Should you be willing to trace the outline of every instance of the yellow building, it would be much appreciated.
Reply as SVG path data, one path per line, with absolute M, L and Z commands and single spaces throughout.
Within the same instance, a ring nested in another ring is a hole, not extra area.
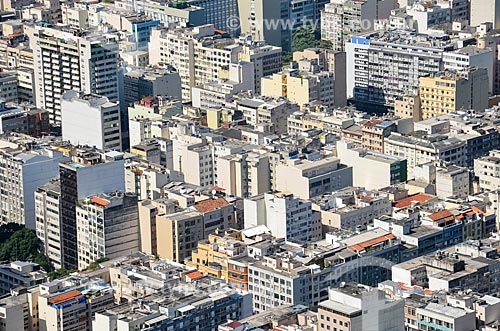
M 223 234 L 217 233 L 209 235 L 208 239 L 199 242 L 196 250 L 193 251 L 190 259 L 185 260 L 186 265 L 196 268 L 204 274 L 208 274 L 225 280 L 231 286 L 246 290 L 248 289 L 248 267 L 245 261 L 246 253 L 246 245 L 242 240 L 242 235 L 240 231 L 230 229 Z
M 334 77 L 333 73 L 327 72 L 315 72 L 311 68 L 310 70 L 314 72 L 307 71 L 302 71 L 295 68 L 288 68 L 283 71 L 267 77 L 262 78 L 262 95 L 275 98 L 284 97 L 291 101 L 296 102 L 302 108 L 306 105 L 316 102 L 329 107 L 334 107 Z
M 488 106 L 488 79 L 487 70 L 483 68 L 470 68 L 465 76 L 451 71 L 447 71 L 441 72 L 431 77 L 421 77 L 420 82 L 419 95 L 420 93 L 422 119 L 427 119 L 432 117 L 450 113 L 459 110 L 485 110 Z

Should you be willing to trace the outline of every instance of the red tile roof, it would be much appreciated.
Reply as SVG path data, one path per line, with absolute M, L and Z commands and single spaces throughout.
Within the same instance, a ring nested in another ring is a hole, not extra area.
M 224 325 L 224 326 L 234 329 L 238 327 L 243 325 L 243 324 L 237 321 L 233 321 L 231 322 L 230 322 Z
M 99 205 L 103 206 L 107 206 L 110 202 L 107 200 L 97 197 L 93 197 L 92 199 L 91 197 L 91 202 L 92 202 Z
M 436 212 L 428 216 L 432 221 L 436 221 L 451 217 L 453 217 L 453 214 L 448 210 L 442 210 L 437 212 Z
M 369 247 L 383 242 L 389 240 L 395 239 L 397 237 L 396 236 L 392 234 L 388 234 L 383 236 L 361 243 L 350 246 L 349 249 L 350 249 L 354 251 L 362 251 Z
M 78 299 L 82 297 L 83 297 L 83 295 L 80 291 L 76 290 L 74 290 L 69 292 L 58 295 L 49 299 L 49 302 L 52 304 L 59 305 L 74 299 Z
M 413 202 L 424 203 L 434 198 L 434 196 L 426 194 L 418 193 L 420 194 L 417 194 L 395 202 L 394 205 L 395 208 L 405 208 L 411 206 Z
M 229 205 L 229 203 L 223 198 L 219 198 L 217 199 L 209 199 L 198 202 L 194 206 L 199 212 L 204 213 L 210 212 L 225 206 Z
M 198 279 L 203 277 L 203 273 L 202 275 L 199 271 L 194 271 L 185 275 L 192 280 Z

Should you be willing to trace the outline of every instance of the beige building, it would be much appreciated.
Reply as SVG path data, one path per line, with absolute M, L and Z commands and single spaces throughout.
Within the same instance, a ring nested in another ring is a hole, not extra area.
M 457 74 L 451 71 L 446 71 L 437 74 L 433 77 L 421 77 L 420 82 L 419 93 L 421 101 L 421 112 L 423 120 L 433 117 L 453 112 L 459 110 L 466 110 L 473 109 L 478 111 L 482 111 L 488 107 L 488 83 L 489 85 L 487 70 L 483 68 L 470 68 L 467 75 Z
M 395 100 L 394 105 L 394 115 L 406 119 L 411 119 L 415 122 L 422 120 L 421 111 L 421 104 L 419 95 L 404 95 L 401 100 Z
M 344 284 L 339 287 L 329 290 L 329 300 L 324 301 L 319 304 L 318 313 L 318 331 L 330 331 L 334 330 L 343 331 L 356 331 L 375 330 L 394 331 L 401 330 L 404 325 L 404 300 L 393 301 L 388 299 L 383 291 L 376 289 L 369 288 L 368 286 L 351 283 Z
M 319 70 L 318 64 L 314 61 L 308 61 L 304 60 L 298 63 L 294 62 L 290 67 L 279 73 L 274 74 L 271 76 L 262 78 L 262 95 L 275 98 L 284 97 L 300 105 L 301 108 L 314 102 L 325 106 L 334 107 L 335 76 L 333 73 Z M 301 62 L 308 63 L 309 70 L 299 70 Z
M 352 186 L 352 168 L 341 164 L 339 159 L 335 157 L 327 157 L 322 159 L 310 160 L 293 159 L 289 160 L 285 163 L 277 165 L 275 178 L 276 190 L 290 192 L 299 198 L 306 199 L 343 188 L 348 186 Z
M 250 62 L 254 64 L 254 78 L 255 82 L 254 91 L 257 95 L 261 95 L 261 79 L 264 77 L 269 76 L 280 71 L 282 68 L 282 51 L 281 47 L 263 44 L 262 42 L 245 41 L 242 46 L 238 55 L 239 60 Z
M 157 249 L 157 253 L 160 257 L 179 262 L 191 256 L 192 251 L 197 247 L 197 243 L 203 239 L 203 218 L 202 214 L 194 210 L 188 209 L 183 211 L 167 215 L 158 215 L 156 219 Z
M 449 166 L 436 169 L 436 194 L 439 198 L 443 199 L 451 197 L 462 198 L 466 198 L 471 193 L 470 188 L 470 174 L 468 168 L 451 165 Z
M 486 191 L 495 191 L 500 189 L 500 151 L 496 150 L 490 152 L 489 155 L 478 159 L 474 160 L 474 172 L 475 176 L 479 178 L 479 186 L 481 190 Z
M 149 46 L 149 63 L 153 65 L 161 63 L 168 64 L 176 68 L 179 73 L 181 79 L 182 93 L 182 101 L 187 102 L 191 100 L 191 89 L 195 86 L 208 83 L 217 79 L 221 68 L 238 61 L 238 56 L 241 45 L 235 44 L 233 39 L 227 38 L 218 39 L 213 37 L 215 36 L 215 27 L 209 24 L 195 27 L 166 30 L 152 30 Z
M 65 282 L 61 281 L 54 281 L 49 283 L 45 283 L 40 286 L 38 301 L 39 331 L 64 331 L 69 329 L 77 331 L 89 330 L 89 326 L 92 322 L 92 315 L 97 312 L 101 312 L 114 305 L 114 299 L 113 290 L 109 285 L 97 284 L 90 282 L 73 287 L 66 287 Z
M 282 134 L 287 132 L 287 120 L 290 115 L 299 110 L 298 104 L 284 100 L 271 100 L 263 98 L 253 98 L 251 99 L 242 99 L 237 101 L 237 109 L 242 111 L 246 123 L 255 126 L 266 126 L 267 132 Z
M 269 159 L 267 155 L 253 152 L 242 154 L 238 154 L 219 157 L 217 162 L 216 181 L 216 185 L 224 189 L 227 195 L 232 195 L 244 198 L 264 193 L 270 191 L 270 172 Z
M 337 83 L 335 87 L 334 104 L 337 107 L 344 107 L 347 103 L 346 94 L 347 96 L 345 81 L 346 83 L 346 53 L 329 49 L 321 48 L 309 48 L 302 51 L 297 51 L 293 53 L 293 61 L 308 60 L 317 62 L 319 66 L 319 70 L 324 71 L 333 72 Z

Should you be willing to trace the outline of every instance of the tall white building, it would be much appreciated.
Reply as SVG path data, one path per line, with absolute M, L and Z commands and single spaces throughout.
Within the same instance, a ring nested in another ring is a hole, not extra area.
M 406 94 L 415 93 L 419 86 L 419 78 L 437 73 L 443 68 L 442 55 L 444 50 L 449 44 L 448 40 L 433 39 L 424 35 L 418 35 L 406 34 L 400 31 L 393 32 L 375 33 L 368 37 L 352 37 L 346 44 L 347 62 L 346 66 L 347 82 L 347 98 L 353 98 L 359 106 L 365 105 L 371 107 L 378 106 L 393 107 L 395 100 Z
M 182 93 L 182 101 L 187 102 L 191 100 L 191 88 L 197 85 L 205 84 L 218 79 L 220 69 L 238 61 L 238 55 L 240 46 L 231 39 L 225 38 L 217 38 L 215 34 L 215 27 L 209 24 L 201 26 L 171 30 L 152 30 L 151 39 L 149 46 L 150 64 L 153 65 L 161 63 L 170 65 L 178 71 L 181 79 Z
M 38 187 L 47 182 L 58 174 L 58 163 L 67 159 L 61 152 L 50 150 L 39 150 L 28 152 L 10 151 L 4 148 L 0 162 L 0 172 L 4 175 L 0 177 L 0 202 L 1 215 L 0 224 L 12 223 L 24 224 L 27 228 L 35 229 L 35 203 L 34 194 Z
M 87 145 L 103 151 L 115 150 L 120 152 L 122 148 L 121 139 L 121 132 L 120 109 L 119 104 L 114 102 L 110 102 L 108 98 L 93 94 L 87 94 L 72 90 L 64 93 L 61 102 L 62 124 L 62 132 L 63 140 L 68 141 L 74 145 Z
M 91 263 L 101 258 L 106 257 L 111 259 L 127 255 L 138 252 L 140 248 L 139 219 L 138 213 L 137 196 L 132 194 L 119 192 L 111 194 L 101 194 L 90 197 L 80 201 L 76 207 L 78 267 L 81 270 L 85 268 Z
M 44 246 L 44 254 L 52 265 L 56 270 L 62 268 L 62 254 L 61 250 L 62 240 L 61 236 L 62 228 L 60 213 L 60 205 L 61 191 L 58 178 L 56 178 L 39 187 L 35 192 L 35 201 L 36 233 L 38 238 L 40 239 Z
M 500 28 L 500 0 L 470 0 L 470 22 L 471 26 L 477 26 L 483 23 L 489 22 L 493 23 L 493 27 L 496 29 Z
M 291 193 L 283 192 L 273 194 L 267 193 L 244 200 L 244 218 L 245 228 L 260 225 L 264 225 L 268 227 L 273 235 L 278 238 L 284 238 L 288 241 L 299 243 L 305 243 L 320 240 L 322 235 L 321 226 L 321 221 L 319 215 L 313 214 L 312 207 L 312 203 L 295 197 Z
M 321 13 L 321 38 L 333 42 L 333 49 L 337 51 L 344 51 L 345 42 L 352 36 L 375 30 L 376 21 L 389 18 L 392 9 L 396 8 L 396 1 L 392 0 L 332 0 L 330 3 L 325 5 L 325 9 Z
M 113 102 L 118 100 L 117 66 L 118 62 L 118 47 L 116 35 L 101 33 L 96 34 L 89 32 L 77 37 L 74 33 L 38 25 L 25 27 L 30 41 L 30 46 L 33 51 L 35 74 L 35 84 L 34 88 L 37 107 L 49 110 L 51 123 L 61 123 L 61 98 L 64 92 L 72 89 L 89 93 L 94 93 L 108 98 Z
M 487 71 L 489 82 L 489 92 L 492 93 L 495 79 L 494 63 L 495 63 L 494 59 L 495 53 L 490 49 L 483 49 L 473 46 L 467 46 L 454 51 L 443 53 L 443 60 L 444 68 L 453 70 L 460 74 L 467 75 L 470 67 L 485 68 Z

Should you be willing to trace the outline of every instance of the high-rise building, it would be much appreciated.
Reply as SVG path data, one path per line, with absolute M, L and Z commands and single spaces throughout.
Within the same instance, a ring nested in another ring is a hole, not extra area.
M 490 22 L 492 23 L 494 28 L 496 29 L 500 28 L 500 0 L 476 0 L 474 1 L 470 1 L 470 26 L 477 26 L 483 23 Z
M 256 42 L 247 37 L 239 40 L 242 45 L 239 55 L 239 59 L 245 61 L 254 63 L 254 79 L 255 83 L 254 92 L 257 94 L 261 94 L 261 79 L 265 77 L 281 71 L 282 65 L 282 51 L 281 47 L 269 45 L 263 42 Z
M 153 96 L 163 96 L 174 97 L 181 101 L 181 83 L 179 74 L 173 67 L 163 68 L 150 67 L 148 68 L 142 68 L 136 67 L 124 74 L 124 102 L 128 105 L 138 102 L 144 97 Z
M 111 34 L 95 33 L 90 32 L 86 34 L 76 35 L 69 31 L 38 25 L 34 26 L 26 26 L 26 32 L 29 37 L 31 47 L 33 52 L 35 71 L 35 84 L 34 88 L 37 107 L 49 110 L 51 124 L 57 124 L 61 123 L 61 98 L 64 92 L 72 89 L 100 95 L 108 98 L 113 102 L 118 101 L 117 67 L 118 63 L 118 50 L 117 37 Z
M 484 49 L 474 46 L 467 46 L 456 50 L 443 53 L 443 61 L 444 69 L 448 69 L 453 70 L 460 74 L 467 75 L 470 67 L 484 68 L 487 70 L 488 84 L 488 90 L 491 94 L 493 91 L 495 78 L 494 59 L 495 54 L 492 49 Z
M 6 102 L 18 102 L 18 80 L 16 75 L 12 73 L 4 72 L 0 72 L 0 99 Z
M 268 193 L 263 194 L 244 200 L 244 218 L 245 228 L 261 225 L 267 226 L 275 237 L 279 238 L 283 238 L 288 241 L 302 244 L 314 241 L 320 240 L 322 235 L 321 222 L 319 215 L 314 214 L 312 210 L 312 203 L 309 201 L 302 200 L 287 192 L 274 193 L 276 194 Z
M 439 73 L 431 77 L 420 77 L 420 83 L 419 92 L 421 104 L 421 113 L 424 120 L 432 117 L 450 113 L 459 110 L 471 110 L 482 111 L 488 107 L 488 77 L 486 68 L 470 68 L 465 76 L 452 71 L 447 71 Z
M 2 150 L 2 158 L 0 158 L 0 168 L 4 176 L 0 176 L 1 195 L 0 193 L 1 224 L 10 223 L 15 223 L 22 224 L 31 229 L 35 229 L 35 204 L 34 193 L 40 185 L 44 184 L 57 175 L 59 163 L 67 159 L 61 152 L 43 149 L 27 152 L 6 148 Z
M 396 1 L 392 0 L 334 0 L 327 4 L 321 14 L 321 38 L 332 42 L 334 51 L 344 51 L 345 43 L 350 37 L 375 30 L 376 20 L 388 19 L 392 11 L 396 6 Z
M 368 37 L 353 37 L 346 43 L 347 63 L 347 99 L 351 98 L 361 110 L 369 108 L 372 113 L 375 106 L 384 109 L 394 107 L 394 102 L 404 95 L 418 92 L 419 78 L 423 76 L 428 76 L 443 70 L 443 52 L 451 47 L 447 38 L 438 38 L 422 35 L 402 34 L 390 31 L 382 33 L 374 33 Z
M 318 64 L 314 61 L 301 60 L 299 63 L 293 62 L 290 68 L 286 68 L 282 72 L 273 74 L 274 75 L 262 78 L 262 95 L 276 98 L 283 97 L 287 98 L 291 101 L 298 103 L 302 107 L 315 103 L 330 107 L 334 107 L 335 76 L 333 72 L 319 71 Z M 301 68 L 301 64 L 305 65 Z
M 62 236 L 61 238 L 62 228 L 60 212 L 61 208 L 60 203 L 61 192 L 60 187 L 59 178 L 56 178 L 40 186 L 35 193 L 35 201 L 36 233 L 38 238 L 40 239 L 44 246 L 44 253 L 51 264 L 56 270 L 62 268 Z
M 239 50 L 241 46 L 235 43 L 233 39 L 217 37 L 221 31 L 216 31 L 213 25 L 206 25 L 186 28 L 165 30 L 153 30 L 149 46 L 150 64 L 155 65 L 160 63 L 167 64 L 175 68 L 179 74 L 181 79 L 182 93 L 182 102 L 189 102 L 191 99 L 191 88 L 197 85 L 205 84 L 218 79 L 220 70 L 226 67 L 231 63 L 236 63 L 238 59 Z
M 124 165 L 123 154 L 115 152 L 102 155 L 92 150 L 81 150 L 73 153 L 70 161 L 60 163 L 59 169 L 61 194 L 60 201 L 61 208 L 60 221 L 62 225 L 62 264 L 65 269 L 72 269 L 78 267 L 77 252 L 77 217 L 76 210 L 77 202 L 89 196 L 102 193 L 108 193 L 118 191 L 125 191 Z
M 370 288 L 371 287 L 350 283 L 347 284 L 343 283 L 337 288 L 329 289 L 329 300 L 324 301 L 319 304 L 318 313 L 319 318 L 318 323 L 318 331 L 326 331 L 330 329 L 359 331 L 370 330 L 379 330 L 396 331 L 402 329 L 404 325 L 404 300 L 390 300 L 382 290 Z
M 105 257 L 111 259 L 135 253 L 140 250 L 139 220 L 138 213 L 137 196 L 133 194 L 118 192 L 114 192 L 111 194 L 100 194 L 89 197 L 79 201 L 76 209 L 78 264 L 78 270 L 85 269 L 89 264 L 101 258 Z
M 218 29 L 230 33 L 234 36 L 238 36 L 240 32 L 239 25 L 232 26 L 230 21 L 227 20 L 230 18 L 238 18 L 238 0 L 189 0 L 188 2 L 190 5 L 203 8 L 205 16 L 205 20 L 206 24 L 212 24 Z
M 113 150 L 118 151 L 122 150 L 120 111 L 119 103 L 114 102 L 110 102 L 108 98 L 93 94 L 87 94 L 72 90 L 64 93 L 61 102 L 62 132 L 63 140 L 68 141 L 74 145 L 85 145 L 93 147 L 103 151 L 108 151 Z

